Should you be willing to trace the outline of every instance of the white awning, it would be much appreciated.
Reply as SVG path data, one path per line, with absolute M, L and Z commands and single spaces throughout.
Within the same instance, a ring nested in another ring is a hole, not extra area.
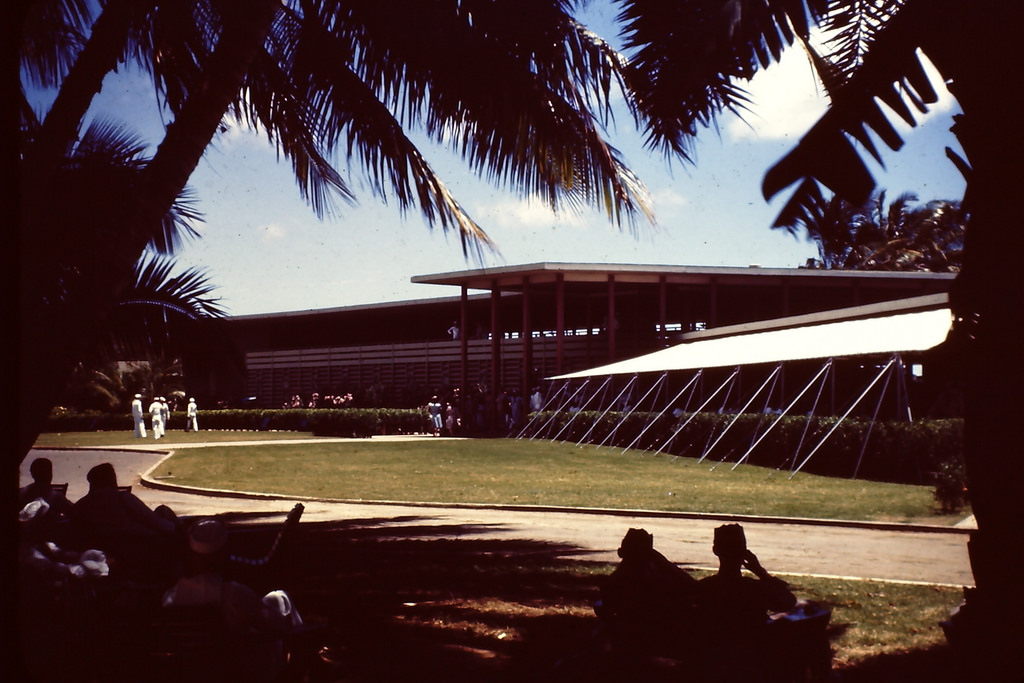
M 549 379 L 566 379 L 624 374 L 736 366 L 799 360 L 830 358 L 928 350 L 944 342 L 952 324 L 952 316 L 949 307 L 930 310 L 773 330 L 683 343 L 651 354 Z

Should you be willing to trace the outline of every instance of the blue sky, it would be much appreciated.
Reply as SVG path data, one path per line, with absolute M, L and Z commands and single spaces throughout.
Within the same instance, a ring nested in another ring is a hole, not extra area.
M 321 222 L 301 199 L 290 169 L 257 134 L 235 128 L 218 137 L 189 181 L 206 221 L 198 227 L 202 235 L 177 254 L 180 266 L 203 268 L 215 285 L 223 307 L 232 315 L 313 309 L 459 294 L 455 288 L 409 283 L 412 276 L 470 268 L 541 262 L 565 262 L 796 267 L 817 254 L 812 242 L 769 228 L 789 194 L 782 193 L 769 204 L 761 198 L 760 185 L 765 171 L 794 145 L 826 109 L 801 51 L 791 50 L 780 63 L 765 71 L 749 86 L 755 106 L 742 123 L 730 115 L 721 117 L 719 131 L 707 130 L 700 135 L 696 167 L 646 152 L 627 115 L 607 135 L 652 192 L 657 225 L 638 222 L 638 235 L 617 228 L 598 212 L 555 215 L 542 206 L 475 179 L 447 151 L 431 147 L 426 154 L 462 204 L 495 241 L 500 253 L 486 255 L 483 264 L 464 258 L 457 235 L 429 229 L 416 211 L 404 216 L 372 195 L 355 170 L 348 177 L 360 200 L 356 207 L 340 204 L 338 213 Z M 960 149 L 948 130 L 957 104 L 947 95 L 917 128 L 907 133 L 905 149 L 887 156 L 885 169 L 873 168 L 879 184 L 891 198 L 910 190 L 923 200 L 962 198 L 964 182 L 944 153 L 944 146 Z M 105 85 L 96 109 L 144 130 L 158 120 L 149 87 L 122 74 L 113 76 Z M 594 30 L 607 37 L 606 16 L 596 9 Z

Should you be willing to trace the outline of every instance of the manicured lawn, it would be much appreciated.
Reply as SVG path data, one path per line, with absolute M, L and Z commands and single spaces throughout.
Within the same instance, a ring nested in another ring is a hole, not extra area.
M 931 488 L 824 477 L 800 473 L 790 480 L 788 472 L 745 466 L 732 470 L 730 464 L 630 451 L 557 442 L 507 439 L 437 440 L 429 438 L 409 441 L 368 439 L 339 442 L 325 439 L 312 443 L 285 443 L 285 439 L 313 438 L 307 434 L 272 432 L 172 432 L 158 444 L 169 449 L 176 444 L 255 440 L 279 440 L 283 443 L 180 448 L 155 475 L 173 477 L 174 484 L 345 500 L 379 500 L 454 503 L 509 504 L 745 514 L 840 519 L 953 524 L 964 515 L 937 515 Z M 42 434 L 38 445 L 91 447 L 141 443 L 122 433 Z

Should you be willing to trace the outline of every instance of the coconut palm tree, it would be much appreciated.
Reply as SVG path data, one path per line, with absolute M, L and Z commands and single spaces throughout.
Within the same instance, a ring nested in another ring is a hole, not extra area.
M 691 2 L 619 0 L 627 51 L 640 88 L 634 93 L 637 116 L 651 146 L 688 156 L 694 134 L 723 110 L 741 111 L 746 100 L 743 83 L 793 45 L 807 50 L 832 101 L 829 111 L 812 127 L 795 148 L 766 173 L 762 189 L 766 198 L 795 187 L 776 224 L 790 227 L 822 202 L 822 186 L 856 205 L 867 200 L 876 185 L 861 154 L 881 159 L 877 144 L 899 150 L 904 140 L 891 121 L 896 116 L 912 126 L 936 99 L 936 88 L 947 87 L 962 108 L 952 125 L 965 157 L 946 152 L 968 180 L 963 205 L 972 217 L 960 271 L 951 296 L 955 326 L 942 351 L 962 373 L 966 388 L 965 456 L 972 506 L 979 526 L 971 541 L 971 559 L 977 586 L 958 615 L 955 641 L 968 640 L 978 663 L 988 661 L 1003 681 L 1024 677 L 1020 662 L 1011 660 L 1024 646 L 1024 628 L 1004 628 L 1001 615 L 1024 611 L 1024 585 L 1017 574 L 1024 563 L 1024 457 L 1015 425 L 1024 411 L 1024 358 L 1020 352 L 1024 315 L 1024 273 L 1017 262 L 1024 251 L 1024 228 L 1016 199 L 1024 137 L 1019 121 L 1024 65 L 1019 29 L 1024 19 L 1024 3 L 995 0 L 695 0 Z M 832 39 L 824 51 L 813 48 L 810 27 L 819 25 Z M 921 63 L 922 53 L 936 66 L 944 82 L 931 83 Z
M 913 205 L 918 199 L 913 193 L 903 193 L 885 209 L 885 192 L 881 191 L 859 206 L 838 196 L 808 207 L 798 224 L 818 247 L 819 259 L 808 263 L 809 268 L 903 271 L 960 272 L 967 216 L 959 201 L 935 200 L 920 206 Z
M 600 133 L 623 65 L 617 53 L 573 19 L 569 0 L 532 0 L 528 12 L 520 4 L 483 1 L 275 0 L 107 0 L 94 18 L 86 0 L 42 0 L 17 6 L 23 29 L 21 68 L 28 86 L 56 88 L 53 104 L 36 126 L 23 103 L 22 129 L 31 129 L 20 155 L 23 351 L 50 359 L 54 378 L 23 385 L 20 449 L 23 454 L 34 439 L 44 407 L 81 350 L 77 338 L 84 320 L 104 320 L 130 279 L 132 265 L 147 245 L 174 241 L 164 221 L 205 150 L 230 117 L 235 123 L 263 131 L 293 168 L 299 190 L 318 214 L 353 198 L 347 180 L 331 161 L 343 157 L 362 171 L 374 193 L 422 213 L 429 225 L 457 231 L 468 254 L 491 247 L 489 238 L 460 205 L 408 135 L 414 129 L 461 154 L 477 173 L 520 194 L 541 197 L 557 210 L 591 203 L 603 206 L 613 220 L 633 229 L 633 217 L 648 211 L 644 189 Z M 105 76 L 127 66 L 148 74 L 170 123 L 154 152 L 116 182 L 93 188 L 89 204 L 67 201 L 59 193 L 73 190 L 57 182 L 80 148 L 80 130 Z M 54 246 L 67 240 L 109 245 L 101 265 L 70 263 L 59 273 L 48 267 Z M 88 282 L 90 302 L 70 298 L 76 283 Z

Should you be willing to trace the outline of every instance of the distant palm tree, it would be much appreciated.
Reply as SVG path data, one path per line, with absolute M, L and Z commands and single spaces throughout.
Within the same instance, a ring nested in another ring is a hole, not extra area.
M 836 195 L 816 207 L 809 207 L 800 224 L 818 248 L 819 258 L 806 264 L 809 268 L 900 271 L 960 272 L 967 217 L 959 201 L 935 200 L 921 206 L 912 206 L 918 199 L 913 193 L 903 193 L 885 209 L 885 195 L 884 190 L 859 206 Z

